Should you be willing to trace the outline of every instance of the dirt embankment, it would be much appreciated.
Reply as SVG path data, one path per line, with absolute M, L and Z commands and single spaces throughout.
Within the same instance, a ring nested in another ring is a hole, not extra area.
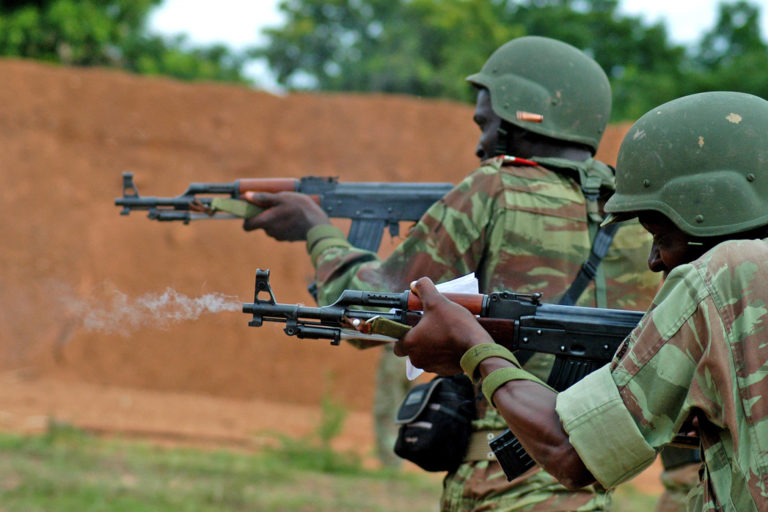
M 313 274 L 301 244 L 275 243 L 261 233 L 243 233 L 238 221 L 202 222 L 188 226 L 150 222 L 142 214 L 120 217 L 112 199 L 121 194 L 121 172 L 134 171 L 138 190 L 145 195 L 177 195 L 193 181 L 227 182 L 241 177 L 331 175 L 347 181 L 458 181 L 477 164 L 473 152 L 477 131 L 471 122 L 472 106 L 398 96 L 298 94 L 282 97 L 235 87 L 206 84 L 189 85 L 163 79 L 144 78 L 113 71 L 60 68 L 24 61 L 0 60 L 3 85 L 0 89 L 0 159 L 2 163 L 0 275 L 0 365 L 5 368 L 27 367 L 30 373 L 73 380 L 139 388 L 315 404 L 325 389 L 340 397 L 353 409 L 368 408 L 377 353 L 285 338 L 278 327 L 247 328 L 247 316 L 237 312 L 209 315 L 162 329 L 150 324 L 125 336 L 84 329 L 79 318 L 66 313 L 61 299 L 89 297 L 111 302 L 115 289 L 132 297 L 170 288 L 193 297 L 212 292 L 229 294 L 244 302 L 251 299 L 255 267 L 271 268 L 274 291 L 281 302 L 312 302 L 304 288 Z M 612 129 L 606 138 L 607 160 L 612 160 L 619 130 Z
M 262 398 L 314 405 L 326 386 L 357 410 L 370 402 L 372 374 L 377 354 L 285 337 L 277 326 L 250 329 L 243 313 L 223 313 L 173 325 L 164 331 L 151 324 L 124 337 L 83 329 L 78 318 L 65 314 L 60 299 L 74 296 L 112 300 L 115 289 L 133 298 L 170 287 L 191 297 L 218 291 L 248 302 L 252 296 L 254 269 L 271 267 L 273 288 L 282 302 L 311 302 L 305 289 L 312 272 L 301 244 L 278 244 L 261 233 L 243 233 L 238 221 L 202 222 L 188 226 L 150 222 L 141 213 L 121 218 L 112 200 L 121 193 L 121 172 L 134 171 L 139 192 L 146 195 L 177 195 L 193 181 L 228 182 L 241 177 L 332 175 L 344 180 L 428 180 L 439 174 L 442 180 L 456 180 L 473 165 L 471 110 L 465 105 L 380 96 L 291 95 L 283 98 L 246 89 L 216 85 L 188 85 L 167 80 L 142 78 L 118 72 L 50 67 L 33 62 L 0 60 L 3 85 L 0 89 L 0 159 L 5 179 L 2 190 L 1 261 L 0 364 L 5 367 L 32 366 L 37 373 L 97 383 L 244 398 Z

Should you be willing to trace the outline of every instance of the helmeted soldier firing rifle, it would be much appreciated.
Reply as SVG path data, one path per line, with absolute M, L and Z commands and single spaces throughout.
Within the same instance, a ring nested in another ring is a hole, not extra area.
M 298 192 L 312 196 L 329 217 L 352 219 L 348 240 L 359 248 L 374 251 L 378 250 L 385 227 L 393 237 L 399 235 L 399 221 L 418 221 L 429 207 L 454 187 L 449 183 L 382 183 L 372 182 L 344 183 L 333 177 L 307 176 L 299 179 L 291 178 L 260 178 L 242 179 L 227 183 L 191 183 L 184 193 L 175 197 L 141 197 L 133 181 L 133 173 L 123 173 L 123 197 L 115 199 L 115 205 L 122 207 L 121 215 L 127 215 L 134 210 L 147 210 L 149 219 L 160 221 L 180 221 L 187 225 L 192 220 L 234 218 L 248 218 L 259 214 L 263 209 L 242 199 L 246 191 L 275 193 L 285 191 Z
M 513 351 L 521 350 L 554 354 L 556 359 L 547 384 L 560 392 L 585 376 L 609 362 L 623 341 L 639 322 L 644 313 L 635 311 L 560 305 L 542 303 L 540 293 L 524 294 L 499 292 L 486 294 L 445 293 L 446 297 L 471 311 L 496 342 Z M 285 334 L 302 339 L 326 339 L 338 346 L 341 340 L 357 340 L 378 343 L 395 342 L 420 320 L 422 307 L 419 298 L 408 291 L 398 293 L 345 290 L 333 304 L 321 307 L 277 303 L 269 282 L 269 271 L 258 269 L 256 273 L 254 303 L 243 303 L 243 312 L 253 315 L 249 326 L 260 327 L 266 322 L 285 323 Z M 509 430 L 489 443 L 510 481 L 535 464 Z M 687 446 L 694 444 L 690 439 L 680 436 L 676 443 Z

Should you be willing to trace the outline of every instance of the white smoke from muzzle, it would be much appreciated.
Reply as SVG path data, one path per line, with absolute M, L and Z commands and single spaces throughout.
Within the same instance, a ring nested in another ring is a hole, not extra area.
M 190 297 L 168 287 L 163 293 L 148 293 L 133 299 L 118 290 L 105 291 L 103 297 L 67 297 L 64 308 L 69 317 L 75 317 L 86 330 L 120 334 L 125 336 L 143 327 L 166 329 L 172 324 L 194 320 L 207 313 L 217 313 L 227 311 L 241 311 L 242 302 L 235 297 L 217 293 L 211 293 L 196 297 Z

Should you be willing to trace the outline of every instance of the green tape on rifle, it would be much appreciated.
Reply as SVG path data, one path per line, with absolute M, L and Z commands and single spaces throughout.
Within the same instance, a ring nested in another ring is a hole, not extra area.
M 381 316 L 376 316 L 366 321 L 367 330 L 372 334 L 379 334 L 395 338 L 400 339 L 412 328 L 409 326 Z
M 231 214 L 243 218 L 249 218 L 258 215 L 265 210 L 247 201 L 229 198 L 213 198 L 211 204 L 211 209 L 214 211 L 219 211 Z

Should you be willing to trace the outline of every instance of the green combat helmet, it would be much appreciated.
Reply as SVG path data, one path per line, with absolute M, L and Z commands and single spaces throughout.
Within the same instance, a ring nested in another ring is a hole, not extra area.
M 604 207 L 611 214 L 604 224 L 618 222 L 636 216 L 639 211 L 650 210 L 662 213 L 684 232 L 697 237 L 709 237 L 741 232 L 768 224 L 768 101 L 749 94 L 733 92 L 708 92 L 678 98 L 653 109 L 639 119 L 624 138 L 618 154 L 616 192 Z
M 508 42 L 496 50 L 485 63 L 480 72 L 466 78 L 474 86 L 488 88 L 494 113 L 507 122 L 529 131 L 552 138 L 586 145 L 595 152 L 610 116 L 611 104 L 611 92 L 609 82 L 604 72 L 597 63 L 575 47 L 553 39 L 534 36 L 526 36 Z

